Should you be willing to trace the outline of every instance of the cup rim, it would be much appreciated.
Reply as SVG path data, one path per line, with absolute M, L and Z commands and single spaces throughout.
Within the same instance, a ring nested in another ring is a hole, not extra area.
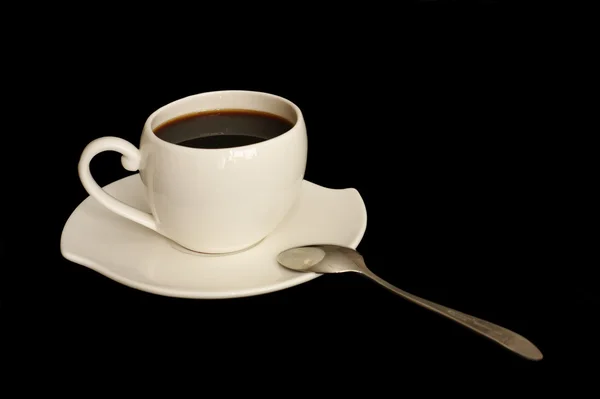
M 143 132 L 151 141 L 175 150 L 193 152 L 208 152 L 229 151 L 233 149 L 240 150 L 260 146 L 265 146 L 280 140 L 294 133 L 299 125 L 304 120 L 302 112 L 296 104 L 284 97 L 267 92 L 246 90 L 220 90 L 214 91 L 201 92 L 183 97 L 165 104 L 154 111 L 147 118 L 143 128 Z M 273 138 L 258 143 L 241 146 L 217 148 L 197 148 L 187 147 L 175 144 L 162 139 L 156 134 L 152 128 L 152 124 L 156 116 L 167 108 L 189 100 L 194 98 L 211 95 L 218 95 L 220 94 L 251 94 L 269 97 L 285 103 L 293 109 L 296 114 L 296 120 L 293 126 L 287 131 Z

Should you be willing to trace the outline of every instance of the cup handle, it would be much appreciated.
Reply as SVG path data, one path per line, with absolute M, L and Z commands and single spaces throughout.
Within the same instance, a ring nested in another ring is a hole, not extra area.
M 115 151 L 122 154 L 121 163 L 126 170 L 134 172 L 138 170 L 141 158 L 140 152 L 137 148 L 127 141 L 117 137 L 102 137 L 89 143 L 82 152 L 78 166 L 79 177 L 84 187 L 88 194 L 111 211 L 121 216 L 138 223 L 157 232 L 157 225 L 152 215 L 130 206 L 116 199 L 110 195 L 99 186 L 91 175 L 90 168 L 90 163 L 94 156 L 105 151 Z

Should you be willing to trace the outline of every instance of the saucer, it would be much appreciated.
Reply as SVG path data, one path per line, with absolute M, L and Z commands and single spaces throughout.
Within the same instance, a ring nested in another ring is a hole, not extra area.
M 292 287 L 312 280 L 320 274 L 296 272 L 284 268 L 276 262 L 277 253 L 294 246 L 316 244 L 335 244 L 356 248 L 365 233 L 367 218 L 365 205 L 358 191 L 352 188 L 342 189 L 329 189 L 304 180 L 299 199 L 284 221 L 273 233 L 251 248 L 233 254 L 219 255 L 199 254 L 185 249 L 174 242 L 151 230 L 111 212 L 91 197 L 84 200 L 71 214 L 63 229 L 61 239 L 61 253 L 66 259 L 91 269 L 118 282 L 136 289 L 156 294 L 175 297 L 207 299 L 244 297 L 268 293 Z M 145 200 L 144 187 L 138 173 L 107 185 L 104 189 L 116 198 L 141 210 L 150 212 Z

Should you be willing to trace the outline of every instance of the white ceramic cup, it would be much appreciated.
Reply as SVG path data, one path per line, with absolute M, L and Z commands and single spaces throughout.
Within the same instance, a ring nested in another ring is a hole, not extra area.
M 111 211 L 157 232 L 190 250 L 207 253 L 225 253 L 238 251 L 253 246 L 274 231 L 285 217 L 299 196 L 306 166 L 307 152 L 307 139 L 305 123 L 300 109 L 287 99 L 267 93 L 244 91 L 221 91 L 203 93 L 183 98 L 161 107 L 148 117 L 142 131 L 139 149 L 127 141 L 117 137 L 103 137 L 90 142 L 82 153 L 78 168 L 81 181 L 88 194 Z M 165 122 L 186 114 L 219 109 L 243 109 L 267 112 L 283 117 L 294 124 L 293 128 L 280 136 L 255 144 L 239 147 L 215 149 L 196 149 L 166 142 L 154 134 L 153 129 Z M 91 175 L 89 165 L 93 157 L 102 151 L 115 151 L 122 154 L 122 165 L 129 171 L 138 171 L 145 186 L 150 213 L 136 209 L 112 197 L 97 184 Z

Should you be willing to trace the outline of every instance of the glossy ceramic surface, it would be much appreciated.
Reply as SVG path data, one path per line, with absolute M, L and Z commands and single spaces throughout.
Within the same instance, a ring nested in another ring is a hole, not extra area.
M 338 190 L 325 188 L 303 180 L 298 200 L 284 220 L 274 232 L 254 246 L 238 253 L 222 255 L 210 255 L 198 254 L 185 249 L 174 242 L 141 225 L 110 211 L 90 196 L 76 208 L 64 226 L 61 239 L 61 251 L 64 257 L 130 287 L 161 295 L 190 298 L 231 298 L 262 294 L 287 288 L 315 279 L 320 274 L 295 272 L 278 265 L 276 258 L 281 251 L 294 246 L 328 243 L 357 248 L 365 232 L 367 220 L 365 204 L 357 190 L 351 188 Z M 144 187 L 138 173 L 113 183 L 105 187 L 106 192 L 128 205 L 149 213 Z
M 194 251 L 214 253 L 224 253 L 236 251 L 252 246 L 274 230 L 285 217 L 297 199 L 301 189 L 307 158 L 307 135 L 303 115 L 298 107 L 286 99 L 267 93 L 244 91 L 220 91 L 199 94 L 180 99 L 162 107 L 149 116 L 143 128 L 139 148 L 119 137 L 102 137 L 91 142 L 83 151 L 79 164 L 80 179 L 86 191 L 101 204 L 116 214 L 129 219 L 157 232 Z M 278 115 L 294 123 L 293 128 L 280 136 L 257 144 L 232 148 L 212 149 L 200 149 L 181 146 L 166 142 L 155 135 L 153 129 L 168 120 L 191 113 L 221 109 L 246 109 L 267 112 Z M 138 171 L 146 186 L 146 197 L 149 207 L 144 211 L 128 206 L 106 194 L 96 183 L 91 175 L 89 165 L 94 156 L 104 151 L 115 151 L 123 154 L 122 164 L 128 171 Z

